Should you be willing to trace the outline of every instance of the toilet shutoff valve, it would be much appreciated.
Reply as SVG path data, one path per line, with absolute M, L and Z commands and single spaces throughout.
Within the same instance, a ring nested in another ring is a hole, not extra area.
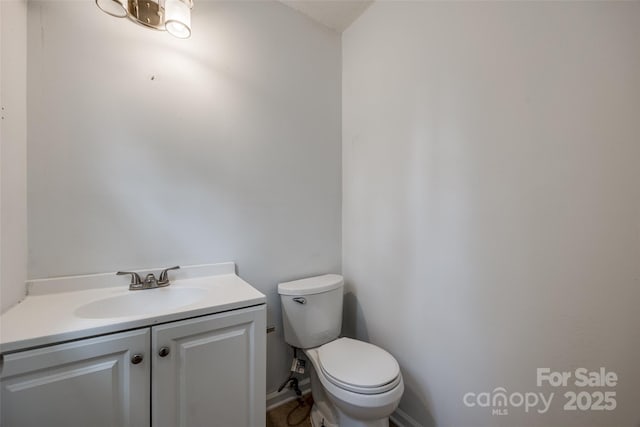
M 302 359 L 298 358 L 294 358 L 292 362 L 291 371 L 292 372 L 300 374 L 304 374 L 306 365 L 306 361 Z

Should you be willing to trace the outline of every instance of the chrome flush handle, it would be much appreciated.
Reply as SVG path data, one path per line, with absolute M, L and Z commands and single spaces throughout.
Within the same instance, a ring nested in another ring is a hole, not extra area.
M 294 301 L 300 304 L 306 304 L 307 301 L 306 300 L 304 297 L 294 297 L 293 300 Z

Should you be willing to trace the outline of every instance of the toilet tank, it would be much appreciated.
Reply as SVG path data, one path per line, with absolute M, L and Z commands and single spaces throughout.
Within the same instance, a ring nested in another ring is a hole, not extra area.
M 337 338 L 341 331 L 344 280 L 342 276 L 334 274 L 322 275 L 279 284 L 278 289 L 281 299 L 284 333 L 285 341 L 292 346 L 304 349 L 317 347 Z

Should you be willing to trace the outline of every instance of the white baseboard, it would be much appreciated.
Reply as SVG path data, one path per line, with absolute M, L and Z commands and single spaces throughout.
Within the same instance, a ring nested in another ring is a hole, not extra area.
M 297 398 L 297 397 L 294 391 L 288 388 L 284 388 L 281 392 L 274 391 L 266 395 L 266 410 L 268 411 L 274 408 L 284 404 Z M 299 382 L 299 386 L 301 390 L 303 395 L 308 393 L 311 391 L 310 378 L 306 378 Z
M 410 416 L 399 408 L 390 416 L 391 421 L 392 421 L 399 427 L 424 427 L 416 421 Z

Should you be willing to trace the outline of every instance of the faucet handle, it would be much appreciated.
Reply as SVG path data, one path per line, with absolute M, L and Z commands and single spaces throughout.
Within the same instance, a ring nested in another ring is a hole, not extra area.
M 131 275 L 131 280 L 130 285 L 131 287 L 136 286 L 140 286 L 142 285 L 142 281 L 140 277 L 136 272 L 119 271 L 115 274 L 120 275 L 127 275 L 127 274 Z
M 168 268 L 162 270 L 158 280 L 158 284 L 162 285 L 163 284 L 167 284 L 169 283 L 168 272 L 172 270 L 175 270 L 180 269 L 180 266 L 176 266 Z

